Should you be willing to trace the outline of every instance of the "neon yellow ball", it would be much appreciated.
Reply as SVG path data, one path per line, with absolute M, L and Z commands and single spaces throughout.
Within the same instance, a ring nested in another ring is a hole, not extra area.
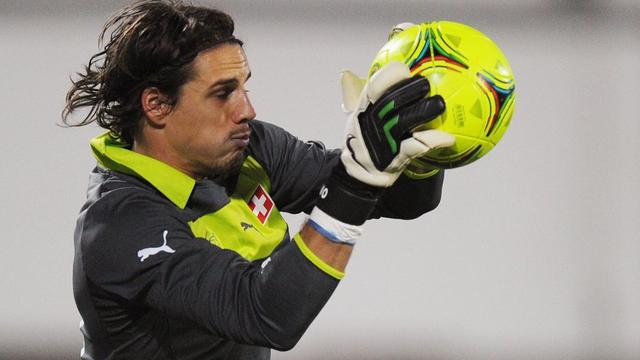
M 414 161 L 419 165 L 425 166 L 422 162 L 442 168 L 454 168 L 469 164 L 485 155 L 499 142 L 508 127 L 514 111 L 515 83 L 512 70 L 504 54 L 492 40 L 478 30 L 460 23 L 445 21 L 440 21 L 415 25 L 393 35 L 376 56 L 369 71 L 369 78 L 381 67 L 392 61 L 403 62 L 409 66 L 412 74 L 427 77 L 431 85 L 431 96 L 438 94 L 444 98 L 446 105 L 446 111 L 434 120 L 416 129 L 439 129 L 456 136 L 456 144 L 452 147 L 435 150 Z

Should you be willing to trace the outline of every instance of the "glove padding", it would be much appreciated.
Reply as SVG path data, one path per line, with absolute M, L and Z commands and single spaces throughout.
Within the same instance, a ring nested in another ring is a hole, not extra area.
M 444 100 L 440 96 L 426 97 L 430 89 L 428 80 L 423 77 L 410 77 L 410 71 L 404 63 L 391 62 L 379 70 L 365 84 L 351 72 L 342 73 L 343 97 L 343 106 L 345 111 L 350 111 L 345 142 L 341 155 L 341 159 L 348 174 L 360 181 L 376 187 L 388 187 L 393 184 L 411 159 L 421 156 L 431 150 L 453 145 L 456 139 L 450 134 L 438 130 L 412 131 L 418 126 L 428 122 L 442 113 L 445 108 Z M 360 95 L 356 103 L 353 94 L 360 89 Z

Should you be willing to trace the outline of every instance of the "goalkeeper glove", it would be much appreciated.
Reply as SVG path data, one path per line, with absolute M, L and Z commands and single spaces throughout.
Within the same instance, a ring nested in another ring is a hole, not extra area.
M 342 82 L 343 110 L 347 113 L 353 113 L 358 105 L 359 97 L 367 81 L 359 77 L 351 71 L 344 71 L 342 74 Z M 410 161 L 403 172 L 405 176 L 415 179 L 424 179 L 432 176 L 439 172 L 440 168 L 416 158 Z M 414 25 L 414 23 L 406 22 L 395 25 L 390 31 L 388 37 L 389 40 L 399 33 Z
M 429 92 L 428 79 L 421 77 L 410 78 L 408 67 L 402 63 L 394 62 L 383 67 L 364 84 L 357 104 L 350 114 L 340 163 L 335 167 L 326 185 L 321 190 L 317 208 L 312 211 L 310 219 L 312 226 L 338 242 L 352 244 L 360 231 L 358 226 L 364 223 L 373 209 L 384 188 L 392 185 L 412 158 L 419 156 L 433 149 L 454 144 L 454 137 L 444 132 L 433 130 L 413 132 L 414 128 L 429 121 L 444 111 L 445 106 L 442 97 L 426 97 Z M 360 86 L 361 82 L 355 77 L 343 74 L 343 83 Z M 345 108 L 355 104 L 345 101 Z
M 392 62 L 380 69 L 368 82 L 364 82 L 352 73 L 347 71 L 342 73 L 343 97 L 343 109 L 350 113 L 347 128 L 347 133 L 341 159 L 349 175 L 362 182 L 377 187 L 390 187 L 412 159 L 421 156 L 431 150 L 453 145 L 455 138 L 451 135 L 438 130 L 412 131 L 417 127 L 433 119 L 442 113 L 446 107 L 441 96 L 427 97 L 430 89 L 428 79 L 421 77 L 411 78 L 408 67 L 402 63 Z M 361 88 L 357 102 L 352 94 Z
M 421 77 L 411 78 L 409 69 L 404 63 L 392 62 L 382 68 L 366 82 L 349 72 L 343 72 L 342 77 L 344 110 L 350 113 L 340 162 L 334 169 L 326 185 L 322 187 L 317 205 L 311 213 L 308 223 L 327 238 L 338 243 L 353 245 L 361 232 L 361 226 L 374 208 L 384 188 L 392 185 L 402 172 L 410 160 L 434 149 L 453 145 L 455 138 L 449 134 L 438 130 L 412 131 L 417 127 L 433 119 L 445 110 L 444 100 L 439 96 L 427 97 L 430 89 L 428 79 Z M 356 91 L 360 93 L 358 97 L 348 95 Z

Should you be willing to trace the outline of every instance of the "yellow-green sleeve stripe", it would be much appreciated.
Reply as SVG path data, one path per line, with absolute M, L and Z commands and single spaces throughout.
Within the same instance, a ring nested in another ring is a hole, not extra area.
M 344 277 L 344 273 L 332 267 L 322 260 L 311 251 L 307 246 L 299 234 L 294 235 L 294 240 L 303 254 L 307 257 L 307 259 L 324 272 L 333 277 L 340 280 Z

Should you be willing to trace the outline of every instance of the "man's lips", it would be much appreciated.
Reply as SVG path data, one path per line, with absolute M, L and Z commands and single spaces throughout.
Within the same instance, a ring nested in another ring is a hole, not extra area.
M 246 131 L 245 131 L 234 134 L 231 136 L 231 140 L 235 142 L 238 145 L 243 147 L 248 145 L 250 137 L 251 131 L 250 130 Z

